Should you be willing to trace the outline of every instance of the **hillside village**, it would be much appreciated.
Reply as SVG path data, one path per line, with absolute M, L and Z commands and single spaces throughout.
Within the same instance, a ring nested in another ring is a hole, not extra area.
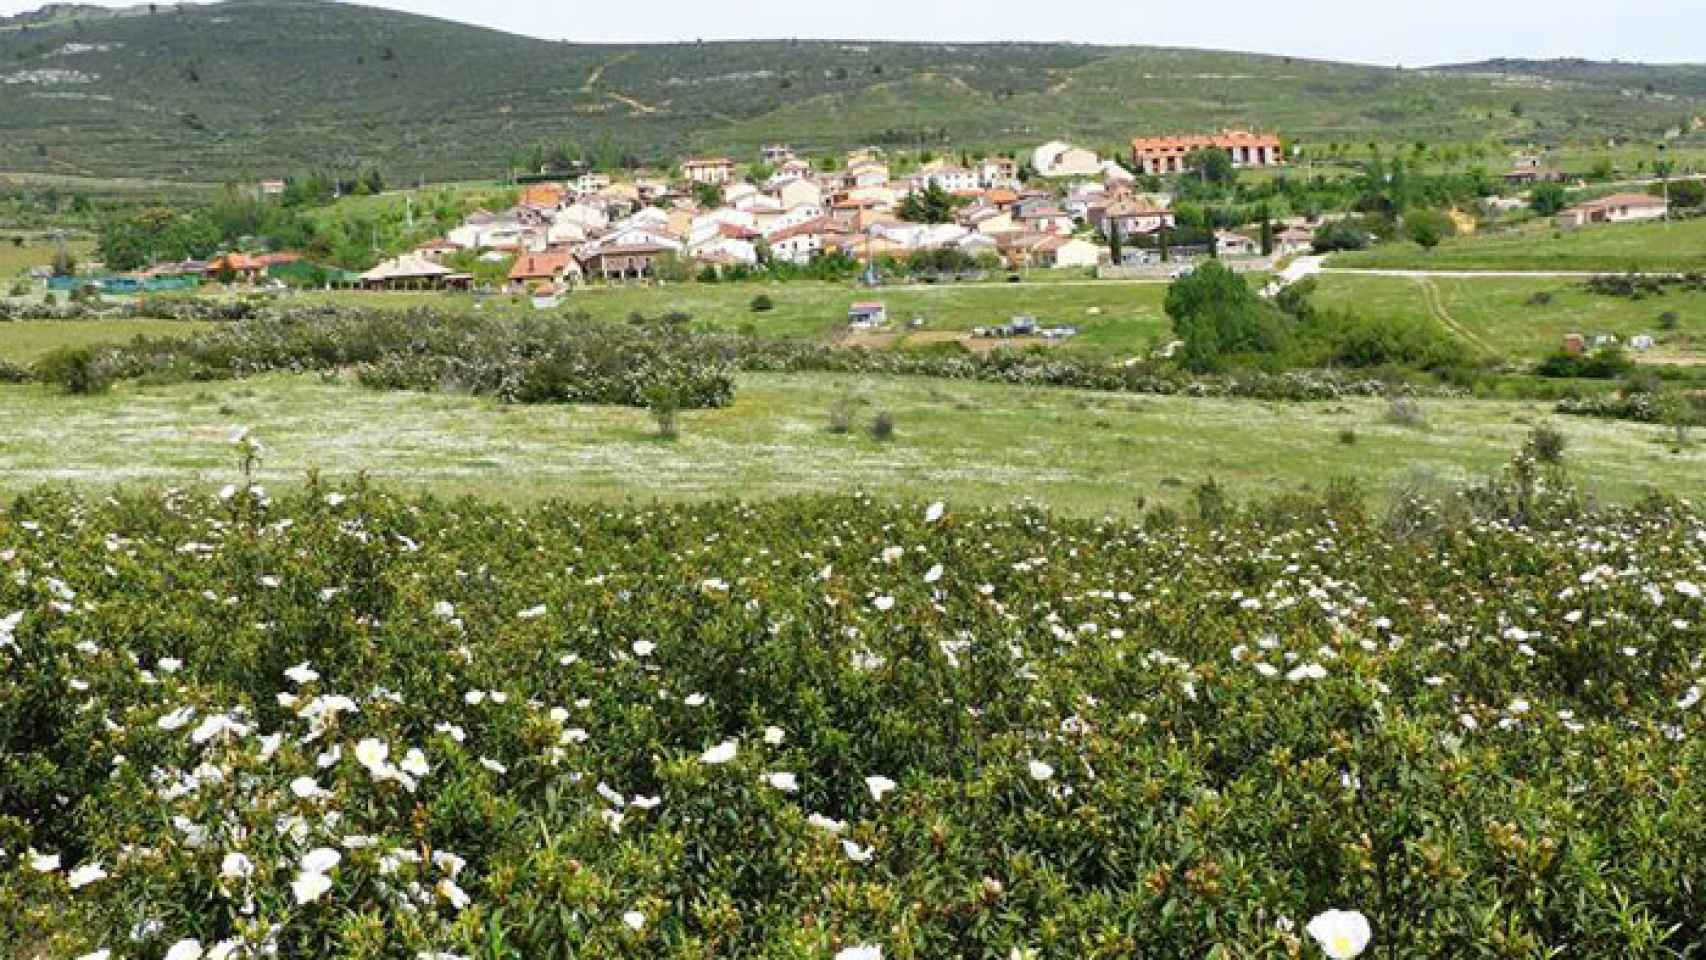
M 477 251 L 493 259 L 514 257 L 507 289 L 548 296 L 588 283 L 634 283 L 676 273 L 684 262 L 695 275 L 708 277 L 776 262 L 805 267 L 824 257 L 869 267 L 874 263 L 934 253 L 945 268 L 980 269 L 1143 267 L 1170 258 L 1163 235 L 1176 226 L 1169 194 L 1143 191 L 1127 164 L 1063 142 L 1049 142 L 1022 158 L 991 156 L 966 165 L 935 158 L 897 176 L 880 148 L 851 151 L 837 170 L 818 170 L 783 144 L 762 148 L 762 180 L 743 175 L 743 165 L 728 157 L 684 157 L 674 178 L 640 176 L 621 183 L 602 173 L 528 183 L 513 209 L 476 212 L 445 235 L 360 275 L 362 286 L 385 289 L 466 286 L 474 279 L 443 264 L 456 251 Z M 1185 157 L 1198 149 L 1222 149 L 1237 168 L 1281 165 L 1279 137 L 1230 131 L 1216 136 L 1134 141 L 1131 165 L 1158 172 L 1182 172 Z M 1301 222 L 1283 225 L 1264 251 L 1257 233 L 1216 232 L 1214 254 L 1232 258 L 1303 250 L 1312 234 Z M 1179 256 L 1209 253 L 1204 246 L 1178 248 Z

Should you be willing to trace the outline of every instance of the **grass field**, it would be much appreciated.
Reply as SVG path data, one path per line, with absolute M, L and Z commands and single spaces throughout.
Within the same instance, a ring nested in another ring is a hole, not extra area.
M 310 467 L 340 477 L 362 472 L 443 494 L 473 493 L 522 502 L 549 498 L 670 500 L 853 491 L 997 504 L 1032 497 L 1067 512 L 1131 511 L 1139 500 L 1182 502 L 1193 485 L 1213 475 L 1240 496 L 1267 496 L 1345 475 L 1384 493 L 1419 471 L 1455 483 L 1498 469 L 1547 412 L 1545 406 L 1477 401 L 1429 402 L 1427 430 L 1390 425 L 1375 400 L 1313 405 L 1132 396 L 907 378 L 749 374 L 730 409 L 684 413 L 679 441 L 659 441 L 644 410 L 598 407 L 509 407 L 459 396 L 377 392 L 313 377 L 272 376 L 239 383 L 120 388 L 105 396 L 71 399 L 35 386 L 0 388 L 0 421 L 15 425 L 0 448 L 0 488 L 11 492 L 61 480 L 79 485 L 225 483 L 234 473 L 228 438 L 236 425 L 252 425 L 269 449 L 262 473 L 272 485 L 296 483 Z M 1663 443 L 1663 430 L 1622 423 L 1561 419 L 1572 461 L 1588 488 L 1613 498 L 1627 498 L 1652 483 L 1682 495 L 1706 491 L 1706 447 L 1674 456 Z M 887 410 L 897 422 L 896 439 L 881 443 L 861 431 L 839 436 L 827 430 L 827 409 L 846 393 L 863 399 L 861 422 Z M 1356 431 L 1355 443 L 1342 442 L 1342 430 Z
M 1680 222 L 1606 225 L 1562 232 L 1548 222 L 1538 222 L 1505 234 L 1480 234 L 1449 239 L 1431 252 L 1409 242 L 1391 243 L 1366 251 L 1334 255 L 1328 264 L 1333 267 L 1448 270 L 1657 271 L 1706 270 L 1706 218 Z
M 20 321 L 0 323 L 0 360 L 21 364 L 27 364 L 60 347 L 121 343 L 138 336 L 156 337 L 185 336 L 213 324 L 185 321 L 153 320 L 92 320 L 88 321 Z
M 59 245 L 54 241 L 33 236 L 25 237 L 22 244 L 15 243 L 0 229 L 0 296 L 5 295 L 18 275 L 34 267 L 51 265 Z M 79 262 L 85 262 L 93 256 L 94 243 L 84 240 L 67 241 L 66 247 Z
M 751 330 L 770 337 L 823 338 L 845 326 L 848 307 L 858 300 L 884 301 L 896 329 L 918 316 L 927 322 L 911 343 L 925 342 L 931 335 L 1005 323 L 1016 314 L 1030 314 L 1046 325 L 1076 325 L 1083 332 L 1060 348 L 1079 356 L 1107 359 L 1130 356 L 1167 337 L 1171 328 L 1162 308 L 1167 285 L 1087 280 L 1075 271 L 1072 279 L 1014 285 L 999 283 L 896 287 L 873 291 L 842 285 L 807 282 L 780 284 L 685 284 L 667 287 L 593 288 L 577 291 L 565 300 L 565 309 L 582 310 L 601 320 L 623 322 L 636 312 L 655 318 L 677 310 L 691 315 L 695 329 L 723 331 Z M 474 298 L 433 294 L 306 294 L 299 302 L 390 307 L 420 306 L 458 310 L 473 309 Z M 759 293 L 769 296 L 775 305 L 771 311 L 753 312 L 750 304 Z M 501 300 L 486 309 L 512 309 L 509 300 Z
M 1613 334 L 1626 343 L 1632 335 L 1647 334 L 1658 339 L 1658 347 L 1644 358 L 1662 362 L 1706 363 L 1706 294 L 1679 292 L 1639 300 L 1590 294 L 1580 281 L 1566 278 L 1452 277 L 1416 278 L 1327 274 L 1320 277 L 1315 302 L 1320 306 L 1371 315 L 1394 316 L 1420 324 L 1440 324 L 1486 352 L 1517 360 L 1535 360 L 1559 348 L 1566 334 Z M 1675 312 L 1676 330 L 1661 330 L 1660 315 Z M 1549 303 L 1532 302 L 1541 293 L 1550 296 Z

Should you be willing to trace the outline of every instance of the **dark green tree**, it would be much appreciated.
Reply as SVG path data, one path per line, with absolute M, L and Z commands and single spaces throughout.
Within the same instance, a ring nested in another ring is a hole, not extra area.
M 901 205 L 899 211 L 901 218 L 907 221 L 917 223 L 946 223 L 952 221 L 954 205 L 953 199 L 937 182 L 933 181 L 922 191 L 915 191 L 907 196 Z
M 1203 183 L 1222 186 L 1231 185 L 1236 179 L 1236 172 L 1230 154 L 1225 150 L 1205 148 L 1189 153 L 1185 159 L 1185 167 L 1194 173 Z
M 1186 368 L 1199 373 L 1220 369 L 1226 356 L 1240 354 L 1274 354 L 1287 348 L 1291 338 L 1286 319 L 1277 308 L 1257 296 L 1241 276 L 1220 263 L 1210 261 L 1170 286 L 1164 307 L 1176 335 L 1185 344 L 1179 359 Z
M 1564 187 L 1558 183 L 1546 182 L 1535 185 L 1530 196 L 1530 205 L 1534 212 L 1542 216 L 1554 216 L 1566 207 L 1567 199 Z

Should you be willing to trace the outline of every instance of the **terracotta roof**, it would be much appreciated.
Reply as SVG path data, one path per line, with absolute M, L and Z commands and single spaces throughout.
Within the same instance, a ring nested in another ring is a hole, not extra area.
M 567 271 L 574 262 L 572 256 L 566 252 L 548 252 L 541 254 L 528 254 L 518 258 L 509 274 L 509 279 L 513 281 L 532 279 L 553 278 L 560 272 Z
M 1264 146 L 1276 149 L 1281 145 L 1278 136 L 1273 134 L 1259 134 L 1241 130 L 1226 130 L 1216 134 L 1133 138 L 1131 145 L 1134 151 L 1140 153 L 1152 152 L 1175 153 L 1207 148 L 1252 147 Z
M 1586 210 L 1625 206 L 1664 206 L 1666 201 L 1662 198 L 1644 194 L 1621 193 L 1582 203 L 1570 209 Z

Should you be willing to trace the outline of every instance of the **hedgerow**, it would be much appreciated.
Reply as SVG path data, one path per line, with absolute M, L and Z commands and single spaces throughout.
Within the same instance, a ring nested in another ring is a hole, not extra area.
M 1206 525 L 1071 521 L 1033 510 L 973 512 L 844 498 L 668 507 L 551 505 L 520 513 L 476 501 L 407 500 L 368 487 L 308 487 L 274 502 L 252 487 L 84 499 L 46 492 L 18 498 L 0 520 L 0 956 L 187 956 L 581 958 L 645 957 L 1295 957 L 1315 954 L 1301 922 L 1341 907 L 1368 916 L 1374 957 L 1690 956 L 1706 938 L 1706 713 L 1702 709 L 1706 520 L 1675 501 L 1603 515 L 1532 510 L 1539 487 L 1520 459 L 1512 477 L 1466 499 L 1479 510 L 1431 534 L 1400 536 L 1348 499 L 1247 512 L 1221 502 Z
M 733 371 L 814 372 L 914 375 L 1005 383 L 1174 395 L 1255 398 L 1298 401 L 1384 395 L 1393 388 L 1380 380 L 1311 370 L 1282 373 L 1243 372 L 1203 379 L 1154 364 L 1104 364 L 1063 357 L 1043 350 L 951 354 L 897 350 L 846 349 L 816 342 L 727 334 L 696 334 L 653 324 L 642 326 L 601 324 L 585 316 L 469 317 L 428 310 L 395 311 L 324 308 L 278 310 L 188 337 L 143 339 L 96 350 L 95 364 L 114 379 L 211 380 L 267 373 L 353 368 L 362 383 L 379 389 L 459 389 L 518 402 L 592 402 L 644 406 L 644 389 L 655 384 L 679 391 L 685 408 L 723 406 L 733 397 Z M 37 377 L 58 383 L 44 368 Z

